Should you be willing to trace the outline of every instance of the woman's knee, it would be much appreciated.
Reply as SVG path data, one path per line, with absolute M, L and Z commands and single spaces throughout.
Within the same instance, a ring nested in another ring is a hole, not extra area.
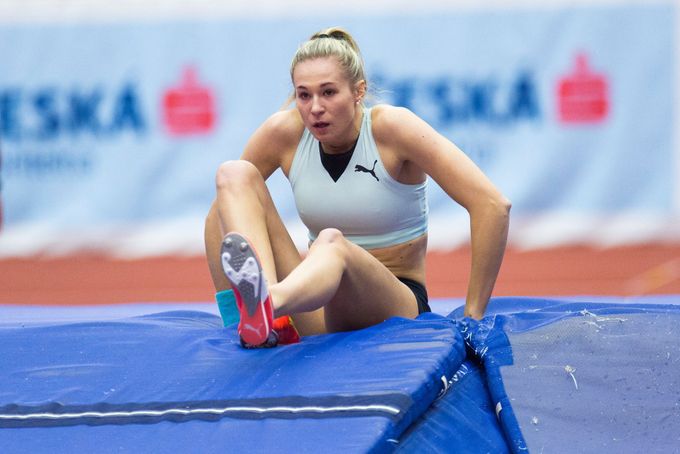
M 218 167 L 216 178 L 216 185 L 218 190 L 223 189 L 229 189 L 234 188 L 238 190 L 255 187 L 253 183 L 263 179 L 257 168 L 250 162 L 243 160 L 233 160 L 224 162 Z
M 315 242 L 320 244 L 331 243 L 335 244 L 338 243 L 343 243 L 347 241 L 341 231 L 335 228 L 327 228 L 320 231 Z
M 320 231 L 313 245 L 333 248 L 339 256 L 346 258 L 349 250 L 349 243 L 340 230 L 333 228 L 327 228 Z

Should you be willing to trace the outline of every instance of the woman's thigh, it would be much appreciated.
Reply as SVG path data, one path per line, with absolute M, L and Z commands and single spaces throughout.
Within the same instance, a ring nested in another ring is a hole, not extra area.
M 256 247 L 267 273 L 268 279 L 279 281 L 289 274 L 301 261 L 301 257 L 279 215 L 264 179 L 257 168 L 249 161 L 237 160 L 223 163 L 218 170 L 216 178 L 217 196 L 211 207 L 206 224 L 206 247 L 213 251 L 212 261 L 219 262 L 221 241 L 224 235 L 231 231 L 236 231 L 246 236 Z
M 415 318 L 418 314 L 417 302 L 413 292 L 404 284 L 397 279 L 391 271 L 367 251 L 343 238 L 346 257 L 346 269 L 335 296 L 325 307 L 324 313 L 327 331 L 332 332 L 358 329 L 377 324 L 391 317 L 398 316 L 410 318 Z
M 232 171 L 248 172 L 245 185 L 243 180 L 239 181 L 242 191 L 255 191 L 257 197 L 250 200 L 258 200 L 262 209 L 249 211 L 247 206 L 238 208 L 243 211 L 237 216 L 253 216 L 252 212 L 263 213 L 263 219 L 258 220 L 266 225 L 268 245 L 272 252 L 277 281 L 284 279 L 293 269 L 299 265 L 302 259 L 274 204 L 264 180 L 256 169 L 243 162 L 239 162 Z M 216 290 L 218 291 L 231 287 L 223 272 L 220 257 L 222 239 L 227 232 L 222 223 L 218 213 L 217 200 L 212 205 L 207 217 L 205 227 L 205 237 L 206 255 L 210 271 Z M 302 335 L 324 332 L 323 309 L 310 313 L 299 314 L 293 317 L 296 326 Z M 222 206 L 221 210 L 229 210 L 230 206 Z M 247 236 L 249 232 L 240 232 Z

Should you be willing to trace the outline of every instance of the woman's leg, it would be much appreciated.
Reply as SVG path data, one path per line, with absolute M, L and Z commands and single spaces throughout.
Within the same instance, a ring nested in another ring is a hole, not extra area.
M 336 229 L 326 229 L 320 233 L 317 239 L 312 245 L 306 258 L 284 279 L 277 284 L 270 286 L 275 315 L 290 314 L 314 310 L 323 307 L 326 327 L 329 332 L 342 331 L 362 328 L 376 324 L 394 316 L 414 318 L 418 315 L 416 299 L 411 290 L 397 279 L 386 267 L 365 250 L 349 241 Z
M 223 272 L 221 262 L 221 243 L 225 234 L 234 230 L 245 235 L 256 249 L 266 278 L 270 286 L 287 276 L 301 261 L 300 255 L 276 210 L 263 178 L 255 166 L 246 161 L 228 161 L 221 165 L 216 175 L 217 196 L 206 219 L 205 230 L 205 238 L 206 254 L 212 278 L 217 291 L 228 289 L 230 285 Z M 300 334 L 305 335 L 324 332 L 323 309 L 312 313 L 299 313 L 292 318 Z

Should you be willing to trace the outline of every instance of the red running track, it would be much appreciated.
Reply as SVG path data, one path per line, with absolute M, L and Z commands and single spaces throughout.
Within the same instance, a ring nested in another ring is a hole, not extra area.
M 204 257 L 162 257 L 137 260 L 123 260 L 91 255 L 82 254 L 60 258 L 0 259 L 0 304 L 53 305 L 82 305 L 151 302 L 207 302 L 213 300 L 213 290 Z M 602 249 L 582 246 L 525 251 L 511 249 L 507 251 L 494 296 L 546 296 L 601 295 L 628 296 L 662 294 L 680 294 L 680 245 L 647 244 L 634 246 Z M 427 259 L 428 289 L 431 298 L 464 297 L 469 270 L 469 249 L 458 249 L 450 252 L 430 252 Z

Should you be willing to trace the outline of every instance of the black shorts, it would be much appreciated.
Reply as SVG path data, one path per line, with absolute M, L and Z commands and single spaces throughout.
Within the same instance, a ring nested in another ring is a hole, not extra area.
M 418 313 L 421 314 L 425 312 L 431 312 L 431 309 L 428 303 L 428 297 L 426 289 L 424 285 L 416 281 L 407 278 L 397 277 L 398 280 L 406 285 L 413 293 L 416 299 L 418 308 Z

